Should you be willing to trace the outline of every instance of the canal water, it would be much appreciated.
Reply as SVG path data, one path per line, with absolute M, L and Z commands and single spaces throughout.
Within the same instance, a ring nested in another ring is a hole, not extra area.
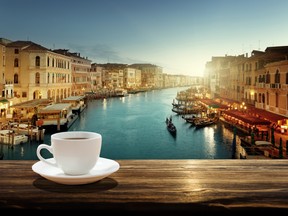
M 181 117 L 172 111 L 172 103 L 178 92 L 188 88 L 180 87 L 130 94 L 125 97 L 121 97 L 102 99 L 89 101 L 86 109 L 80 114 L 79 118 L 71 127 L 68 131 L 74 131 L 78 130 L 87 131 L 93 131 L 102 134 L 103 139 L 101 153 L 101 157 L 113 159 L 213 159 L 232 159 L 232 153 L 233 132 L 225 127 L 221 122 L 214 125 L 198 129 L 192 126 Z M 37 160 L 36 149 L 40 143 L 34 140 L 33 142 L 17 145 L 12 148 L 4 144 L 0 144 L 0 153 L 4 153 L 4 159 L 11 160 Z M 177 130 L 177 134 L 174 138 L 166 128 L 165 118 L 171 116 Z M 45 133 L 44 143 L 50 144 L 50 139 L 51 133 Z M 48 158 L 50 153 L 43 152 Z

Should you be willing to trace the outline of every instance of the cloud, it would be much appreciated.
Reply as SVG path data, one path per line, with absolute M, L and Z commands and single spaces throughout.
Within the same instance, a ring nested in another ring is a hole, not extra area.
M 69 49 L 70 52 L 79 52 L 82 57 L 86 57 L 94 63 L 120 63 L 127 64 L 140 63 L 144 63 L 144 61 L 143 60 L 135 59 L 128 57 L 126 57 L 122 55 L 113 48 L 110 46 L 106 44 L 98 44 L 92 45 L 86 46 L 88 45 L 73 44 L 69 43 L 71 44 L 68 44 L 66 49 Z

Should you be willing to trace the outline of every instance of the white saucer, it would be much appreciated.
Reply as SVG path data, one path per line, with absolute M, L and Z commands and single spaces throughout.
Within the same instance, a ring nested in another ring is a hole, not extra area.
M 72 176 L 64 174 L 62 170 L 58 168 L 49 165 L 41 161 L 39 161 L 32 165 L 32 170 L 40 175 L 45 178 L 49 180 L 53 181 L 57 183 L 69 185 L 77 185 L 93 183 L 102 179 L 117 171 L 120 167 L 119 163 L 113 160 L 100 157 L 97 162 L 97 163 L 94 167 L 88 174 L 76 176 Z M 49 158 L 51 159 L 46 159 L 51 161 L 55 161 L 54 158 Z

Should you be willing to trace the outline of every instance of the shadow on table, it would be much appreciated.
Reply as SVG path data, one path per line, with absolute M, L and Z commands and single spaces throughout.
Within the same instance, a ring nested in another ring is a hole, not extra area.
M 64 193 L 92 193 L 104 191 L 109 190 L 117 186 L 118 182 L 111 178 L 105 178 L 93 183 L 81 185 L 67 185 L 56 183 L 54 182 L 41 177 L 38 177 L 33 183 L 34 186 L 39 189 L 51 192 Z

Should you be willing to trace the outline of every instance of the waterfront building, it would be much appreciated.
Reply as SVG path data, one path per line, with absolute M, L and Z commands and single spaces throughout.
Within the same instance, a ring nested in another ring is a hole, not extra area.
M 134 68 L 130 67 L 126 67 L 125 69 L 124 67 L 124 88 L 129 89 L 136 89 L 141 87 L 141 70 L 139 69 Z
M 270 114 L 276 114 L 277 118 L 270 127 L 275 129 L 284 134 L 288 135 L 288 86 L 288 62 L 287 58 L 288 54 L 288 46 L 280 46 L 278 47 L 268 47 L 263 51 L 259 51 L 253 50 L 250 57 L 248 54 L 239 56 L 234 56 L 212 57 L 212 61 L 206 64 L 205 77 L 205 83 L 210 91 L 211 98 L 219 98 L 223 101 L 227 101 L 228 105 L 235 109 L 241 109 L 241 104 L 245 104 L 246 109 L 241 110 L 256 116 L 260 116 L 265 119 L 270 120 L 272 119 Z
M 151 88 L 163 88 L 163 71 L 162 67 L 156 65 L 150 64 L 131 64 L 130 67 L 135 68 L 141 70 L 141 77 L 142 87 Z
M 0 38 L 0 90 L 1 94 L 0 99 L 0 118 L 6 117 L 6 114 L 8 109 L 10 105 L 9 99 L 13 97 L 14 97 L 13 84 L 11 83 L 6 83 L 5 80 L 5 74 L 6 66 L 5 68 L 6 62 L 6 46 L 7 44 L 13 42 L 11 41 L 6 39 Z
M 68 49 L 56 49 L 58 50 L 53 50 L 54 52 L 62 54 L 69 57 L 71 60 L 71 68 L 72 84 L 71 95 L 75 96 L 80 95 L 84 95 L 85 92 L 91 92 L 91 79 L 90 75 L 91 67 L 91 60 L 88 59 L 88 57 L 84 58 L 85 57 L 81 57 L 80 53 L 74 52 L 76 53 L 69 52 Z
M 287 60 L 288 52 L 288 46 L 283 48 L 278 52 L 277 48 L 271 47 L 267 48 L 266 51 L 269 55 L 273 55 L 278 60 L 270 62 L 268 58 L 266 65 L 265 66 L 265 72 L 258 76 L 258 80 L 262 78 L 261 82 L 266 84 L 264 85 L 261 86 L 262 92 L 264 88 L 267 93 L 263 94 L 258 93 L 258 97 L 255 97 L 256 107 L 263 108 L 272 112 L 278 113 L 278 114 L 286 116 L 288 115 L 288 94 L 287 96 L 288 90 L 288 58 Z
M 57 102 L 66 97 L 71 95 L 71 58 L 61 54 L 52 51 L 42 46 L 30 41 L 15 41 L 6 45 L 5 83 L 13 84 L 14 93 L 14 97 L 11 98 L 14 104 L 36 99 L 47 98 Z
M 91 84 L 91 90 L 92 92 L 96 92 L 102 89 L 103 87 L 103 83 L 102 79 L 103 75 L 103 67 L 102 67 L 95 63 L 92 63 L 91 66 L 90 76 Z
M 127 64 L 108 63 L 106 64 L 99 64 L 99 66 L 103 67 L 102 80 L 103 84 L 103 88 L 107 89 L 106 90 L 111 92 L 118 88 L 124 88 L 124 70 L 127 66 Z
M 13 94 L 13 91 L 11 94 L 11 89 L 12 91 L 10 84 L 8 87 L 7 85 L 5 90 L 5 71 L 6 67 L 5 68 L 6 62 L 6 48 L 7 44 L 11 43 L 12 41 L 2 38 L 0 38 L 0 73 L 1 73 L 0 80 L 1 85 L 0 86 L 1 96 L 4 97 L 6 96 L 11 98 Z M 6 91 L 7 89 L 7 93 Z

